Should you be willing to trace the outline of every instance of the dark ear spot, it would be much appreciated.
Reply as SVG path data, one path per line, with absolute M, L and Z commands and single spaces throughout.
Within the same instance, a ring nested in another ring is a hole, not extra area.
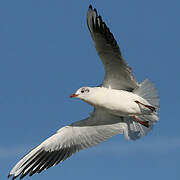
M 87 88 L 82 88 L 81 91 L 81 93 L 85 93 L 86 92 L 87 94 L 90 90 Z
M 85 90 L 86 92 L 90 92 L 90 91 L 87 87 Z

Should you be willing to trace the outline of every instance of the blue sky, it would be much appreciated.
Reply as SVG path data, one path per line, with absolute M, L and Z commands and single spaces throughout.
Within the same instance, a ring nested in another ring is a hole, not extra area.
M 180 24 L 179 19 L 180 15 L 179 10 L 180 2 L 176 0 L 169 1 L 165 0 L 137 1 L 124 0 L 116 1 L 93 1 L 81 0 L 77 1 L 53 0 L 1 0 L 0 5 L 0 116 L 1 121 L 0 134 L 1 139 L 0 150 L 0 177 L 6 179 L 9 171 L 13 166 L 25 153 L 51 135 L 63 126 L 87 117 L 92 110 L 90 106 L 79 100 L 68 98 L 75 90 L 82 86 L 95 86 L 101 83 L 104 76 L 104 70 L 95 49 L 86 24 L 86 15 L 89 4 L 95 6 L 113 33 L 128 64 L 133 68 L 136 78 L 140 82 L 149 77 L 157 86 L 160 97 L 160 121 L 148 135 L 140 140 L 131 142 L 125 140 L 124 136 L 117 136 L 94 148 L 77 153 L 69 159 L 41 174 L 32 176 L 31 180 L 66 179 L 90 180 L 95 179 L 121 179 L 125 180 L 134 179 L 143 179 L 150 180 L 154 179 L 175 180 L 180 178 L 179 166 L 180 156 L 180 130 L 179 112 L 180 86 L 179 81 L 180 75 L 179 70 Z

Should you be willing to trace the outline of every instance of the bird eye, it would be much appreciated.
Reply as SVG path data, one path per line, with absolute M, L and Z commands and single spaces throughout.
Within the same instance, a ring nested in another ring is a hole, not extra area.
M 81 90 L 81 93 L 84 93 L 84 90 Z

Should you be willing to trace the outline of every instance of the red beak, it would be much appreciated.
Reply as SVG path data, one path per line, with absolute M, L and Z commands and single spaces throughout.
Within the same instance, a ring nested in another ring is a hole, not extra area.
M 79 95 L 77 94 L 72 94 L 70 97 L 70 98 L 77 97 Z

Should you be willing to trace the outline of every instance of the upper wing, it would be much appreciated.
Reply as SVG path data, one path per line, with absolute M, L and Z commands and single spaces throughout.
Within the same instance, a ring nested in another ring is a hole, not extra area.
M 104 81 L 102 85 L 105 87 L 109 87 L 109 86 L 114 89 L 119 89 L 131 91 L 137 87 L 138 83 L 134 77 L 131 69 L 126 63 L 122 56 L 118 45 L 113 35 L 110 31 L 108 27 L 106 25 L 104 21 L 103 23 L 101 16 L 98 16 L 96 9 L 93 10 L 91 5 L 90 4 L 89 9 L 87 15 L 87 23 L 92 37 L 94 41 L 95 47 L 105 67 L 106 72 Z
M 98 109 L 88 118 L 74 123 L 68 126 L 66 126 L 58 130 L 56 134 L 47 139 L 38 146 L 32 150 L 26 155 L 14 166 L 8 177 L 13 176 L 13 180 L 20 175 L 20 178 L 22 178 L 28 174 L 31 176 L 35 173 L 39 173 L 42 171 L 63 161 L 69 157 L 76 152 L 80 151 L 82 149 L 88 148 L 96 145 L 115 135 L 123 133 L 125 125 L 121 118 L 113 116 L 99 109 Z

